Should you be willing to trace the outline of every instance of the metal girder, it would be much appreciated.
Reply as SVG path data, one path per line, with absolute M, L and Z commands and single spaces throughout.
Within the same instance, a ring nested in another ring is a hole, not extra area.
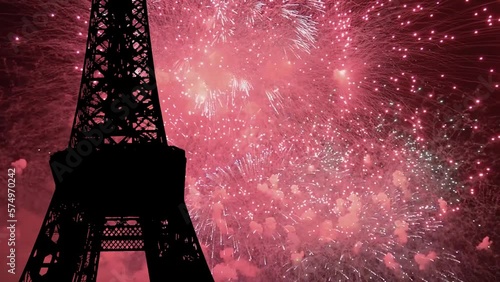
M 146 4 L 146 0 L 93 0 L 92 4 L 86 53 L 76 111 L 68 148 L 51 156 L 50 164 L 56 183 L 55 192 L 25 268 L 20 278 L 21 282 L 96 282 L 100 253 L 106 251 L 145 251 L 150 282 L 159 282 L 175 280 L 209 282 L 213 281 L 184 202 L 184 188 L 186 164 L 185 152 L 181 149 L 168 145 L 164 130 L 154 70 Z
M 146 4 L 146 0 L 93 0 L 92 4 L 85 58 L 77 107 L 70 138 L 69 147 L 76 147 L 80 141 L 99 136 L 97 148 L 102 146 L 132 143 L 167 143 L 164 128 L 155 77 Z M 113 131 L 100 130 L 101 126 L 112 127 Z

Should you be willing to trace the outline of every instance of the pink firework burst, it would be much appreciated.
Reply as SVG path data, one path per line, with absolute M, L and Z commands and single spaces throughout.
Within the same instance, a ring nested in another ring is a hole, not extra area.
M 295 281 L 433 280 L 458 281 L 481 277 L 492 280 L 498 264 L 492 252 L 499 234 L 493 220 L 498 208 L 494 185 L 498 135 L 495 98 L 498 86 L 499 2 L 483 3 L 444 1 L 330 1 L 308 0 L 272 1 L 148 1 L 155 66 L 168 141 L 188 151 L 188 178 L 185 197 L 216 281 Z M 48 154 L 65 146 L 73 115 L 88 25 L 88 1 L 53 2 L 27 1 L 15 5 L 2 1 L 9 17 L 21 13 L 21 19 L 9 26 L 3 64 L 7 86 L 2 89 L 6 139 L 2 155 L 28 161 L 20 184 L 25 202 L 37 204 L 25 210 L 41 212 L 47 207 L 32 195 L 35 190 L 48 202 L 53 184 L 46 164 Z M 144 279 L 146 263 L 117 256 L 100 279 Z M 26 238 L 26 253 L 32 243 Z

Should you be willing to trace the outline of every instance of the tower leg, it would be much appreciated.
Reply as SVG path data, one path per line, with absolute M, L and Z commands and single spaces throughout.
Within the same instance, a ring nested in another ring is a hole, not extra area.
M 93 282 L 97 281 L 97 276 L 99 261 L 101 246 L 100 246 L 102 231 L 104 225 L 104 221 L 100 221 L 96 222 L 92 221 L 88 226 L 89 226 L 82 255 L 81 262 L 75 281 L 82 282 Z
M 166 271 L 164 271 L 168 268 L 162 266 L 160 258 L 160 240 L 161 222 L 158 220 L 154 220 L 148 217 L 142 219 L 141 224 L 142 232 L 144 240 L 144 247 L 147 264 L 148 267 L 149 279 L 150 282 L 156 282 L 167 281 L 169 280 Z
M 33 249 L 25 268 L 21 276 L 20 281 L 25 282 L 73 281 L 76 272 L 81 263 L 81 256 L 85 243 L 88 228 L 83 222 L 77 206 L 73 204 L 62 201 L 60 195 L 56 189 Z
M 170 214 L 168 223 L 163 225 L 160 240 L 160 251 L 165 262 L 170 264 L 183 277 L 188 281 L 214 281 L 205 259 L 204 255 L 198 240 L 185 204 L 181 203 L 170 208 Z
M 187 209 L 171 208 L 171 212 L 167 220 L 162 220 L 156 219 L 143 221 L 143 232 L 148 269 L 151 282 L 161 282 L 169 280 L 170 275 L 169 270 L 175 270 L 176 275 L 186 281 L 210 282 L 214 281 L 205 259 L 200 245 L 197 239 L 195 231 L 187 213 Z M 184 207 L 184 204 L 179 205 Z

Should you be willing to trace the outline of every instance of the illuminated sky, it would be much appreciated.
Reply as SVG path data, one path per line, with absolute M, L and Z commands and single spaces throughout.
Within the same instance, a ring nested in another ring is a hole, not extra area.
M 498 211 L 496 189 L 499 130 L 498 126 L 499 60 L 500 3 L 496 2 L 462 1 L 224 1 L 148 1 L 155 67 L 168 142 L 186 150 L 188 157 L 186 200 L 210 266 L 217 281 L 318 281 L 365 277 L 390 279 L 416 277 L 432 281 L 442 276 L 449 281 L 480 275 L 488 282 L 497 266 L 495 242 L 499 231 L 492 219 Z M 89 17 L 87 0 L 45 5 L 39 0 L 13 5 L 2 2 L 2 45 L 0 129 L 4 132 L 0 153 L 7 158 L 3 166 L 22 158 L 29 163 L 19 181 L 19 203 L 26 221 L 21 223 L 22 261 L 30 250 L 38 228 L 26 228 L 31 221 L 38 227 L 54 186 L 48 167 L 48 155 L 66 146 L 75 109 Z M 140 277 L 145 274 L 144 261 L 118 254 L 104 259 L 102 279 L 113 276 Z

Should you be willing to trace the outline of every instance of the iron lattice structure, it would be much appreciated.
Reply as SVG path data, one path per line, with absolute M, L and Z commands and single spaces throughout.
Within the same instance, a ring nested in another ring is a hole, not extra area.
M 99 1 L 93 0 L 92 5 L 85 59 L 77 108 L 70 139 L 70 146 L 76 146 L 77 142 L 88 137 L 86 133 L 104 123 L 111 123 L 116 129 L 105 135 L 103 142 L 107 144 L 124 143 L 144 143 L 153 142 L 166 144 L 166 140 L 156 84 L 146 5 L 146 1 L 128 0 L 124 1 L 108 0 Z
M 184 201 L 184 187 L 186 168 L 186 159 L 184 150 L 167 144 L 156 85 L 148 23 L 146 0 L 93 0 L 92 4 L 86 53 L 77 107 L 68 148 L 51 156 L 50 164 L 56 185 L 55 191 L 36 241 L 20 280 L 22 282 L 92 282 L 97 280 L 100 253 L 107 251 L 145 251 L 150 282 L 179 281 L 214 281 L 202 251 Z

